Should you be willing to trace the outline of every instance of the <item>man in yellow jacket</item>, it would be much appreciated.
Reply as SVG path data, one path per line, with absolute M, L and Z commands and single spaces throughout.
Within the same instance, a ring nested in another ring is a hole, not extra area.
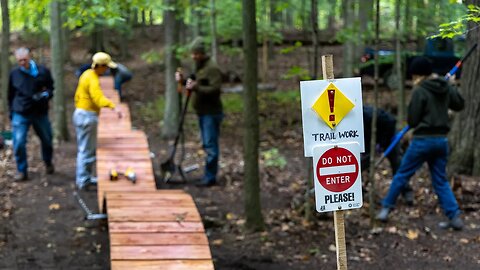
M 105 73 L 108 68 L 114 68 L 118 65 L 109 57 L 111 56 L 103 52 L 99 52 L 92 56 L 92 64 L 91 69 L 87 70 L 80 76 L 78 85 L 75 95 L 75 105 L 76 109 L 73 115 L 73 121 L 76 130 L 77 146 L 77 155 L 76 184 L 78 189 L 83 189 L 90 185 L 96 185 L 96 179 L 92 174 L 92 169 L 96 159 L 97 132 L 98 116 L 102 107 L 113 108 L 121 118 L 121 113 L 116 109 L 115 105 L 112 101 L 105 97 L 100 86 L 99 76 Z

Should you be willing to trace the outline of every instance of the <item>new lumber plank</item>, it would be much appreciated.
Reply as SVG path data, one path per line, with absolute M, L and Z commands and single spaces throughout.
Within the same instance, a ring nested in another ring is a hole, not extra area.
M 179 232 L 183 233 L 194 232 L 204 232 L 203 224 L 200 222 L 192 222 L 178 221 L 172 222 L 119 222 L 109 221 L 109 232 L 112 233 L 169 233 Z
M 137 260 L 133 261 L 123 260 L 113 260 L 111 263 L 111 270 L 133 270 L 131 269 L 139 270 L 197 270 L 214 270 L 213 264 L 211 260 L 149 260 L 143 261 Z
M 194 221 L 201 222 L 200 215 L 195 207 L 177 207 L 173 208 L 169 207 L 157 207 L 153 208 L 118 208 L 108 209 L 109 221 L 116 222 L 124 221 L 125 222 L 132 222 L 136 221 L 140 222 L 153 221 L 151 222 L 160 221 Z
M 179 259 L 211 259 L 211 255 L 209 247 L 204 245 L 177 245 L 173 246 L 111 246 L 110 248 L 111 260 L 159 260 L 166 259 L 164 260 Z
M 173 245 L 208 245 L 208 240 L 206 236 L 203 232 L 197 233 L 138 233 L 110 233 L 110 246 L 150 246 Z

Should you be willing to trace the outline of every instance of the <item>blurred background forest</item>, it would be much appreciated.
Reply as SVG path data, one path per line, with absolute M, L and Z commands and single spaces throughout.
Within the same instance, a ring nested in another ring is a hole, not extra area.
M 168 152 L 168 146 L 177 129 L 180 105 L 173 73 L 179 67 L 191 67 L 189 44 L 199 35 L 207 41 L 210 56 L 218 62 L 224 74 L 223 99 L 226 115 L 221 134 L 220 185 L 207 189 L 200 189 L 190 185 L 172 185 L 158 183 L 159 188 L 183 188 L 193 196 L 202 216 L 217 269 L 332 269 L 336 266 L 332 217 L 315 214 L 309 160 L 304 158 L 299 82 L 303 80 L 322 79 L 321 55 L 333 54 L 335 78 L 362 76 L 363 103 L 384 109 L 397 117 L 398 130 L 405 125 L 405 110 L 411 91 L 408 63 L 414 57 L 424 55 L 434 60 L 441 73 L 449 69 L 480 37 L 478 26 L 480 0 L 426 0 L 116 0 L 0 0 L 2 13 L 2 36 L 0 64 L 0 131 L 9 131 L 6 97 L 9 71 L 15 64 L 13 50 L 21 45 L 31 49 L 35 60 L 50 67 L 55 80 L 55 95 L 51 111 L 58 155 L 63 164 L 59 166 L 60 176 L 21 186 L 7 181 L 14 165 L 11 152 L 0 152 L 0 209 L 3 214 L 0 220 L 0 269 L 13 269 L 10 265 L 23 265 L 19 269 L 41 269 L 46 262 L 65 268 L 74 263 L 81 269 L 108 269 L 108 241 L 103 228 L 80 223 L 81 213 L 69 197 L 73 188 L 75 145 L 71 121 L 74 91 L 78 82 L 73 72 L 81 65 L 90 62 L 93 52 L 104 51 L 133 71 L 134 78 L 124 86 L 124 100 L 131 109 L 133 125 L 147 133 L 156 168 Z M 347 251 L 352 269 L 476 269 L 480 266 L 479 247 L 480 211 L 480 147 L 473 147 L 480 138 L 479 66 L 480 54 L 477 49 L 461 71 L 461 91 L 468 103 L 467 109 L 456 115 L 450 137 L 452 154 L 449 164 L 450 179 L 456 184 L 455 192 L 465 213 L 466 229 L 459 233 L 439 231 L 436 226 L 441 216 L 425 167 L 414 177 L 415 207 L 401 205 L 389 224 L 382 227 L 370 222 L 371 211 L 388 188 L 392 175 L 386 161 L 365 177 L 364 192 L 375 191 L 372 203 L 364 196 L 364 208 L 346 213 Z M 198 138 L 198 126 L 194 113 L 189 111 L 185 125 L 185 164 L 201 164 L 204 157 Z M 54 218 L 57 222 L 75 230 L 62 230 L 48 220 L 36 221 L 29 199 L 48 210 L 51 201 L 45 198 L 54 198 L 62 207 Z M 253 32 L 245 27 L 246 20 L 256 23 Z M 85 199 L 95 206 L 96 195 L 92 194 Z M 259 169 L 252 174 L 245 174 L 247 166 Z M 253 186 L 253 194 L 247 194 L 247 185 Z M 73 245 L 59 244 L 69 238 Z M 244 142 L 245 138 L 254 142 L 253 147 Z M 38 153 L 38 141 L 31 145 Z M 88 255 L 78 259 L 74 254 Z

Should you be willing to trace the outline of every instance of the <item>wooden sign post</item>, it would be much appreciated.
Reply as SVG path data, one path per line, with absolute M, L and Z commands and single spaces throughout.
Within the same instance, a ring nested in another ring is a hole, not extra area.
M 336 245 L 337 263 L 337 270 L 347 270 L 347 255 L 346 251 L 345 228 L 344 211 L 340 210 L 338 211 L 334 211 L 334 216 L 335 238 Z M 322 55 L 322 62 L 323 80 L 334 80 L 333 63 L 333 55 Z

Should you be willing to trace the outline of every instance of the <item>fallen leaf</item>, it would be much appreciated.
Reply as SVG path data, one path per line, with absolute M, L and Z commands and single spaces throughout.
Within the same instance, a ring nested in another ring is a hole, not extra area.
M 414 240 L 418 238 L 419 234 L 418 230 L 413 230 L 409 229 L 406 235 L 406 237 L 410 239 L 410 240 Z
M 331 244 L 330 244 L 328 249 L 330 250 L 328 251 L 336 252 L 336 248 L 335 245 Z
M 232 213 L 227 213 L 226 215 L 226 219 L 229 220 L 235 219 L 235 215 Z
M 56 203 L 51 204 L 49 206 L 49 210 L 59 210 L 60 208 L 60 204 Z
M 223 239 L 215 239 L 217 240 L 213 240 L 212 244 L 216 246 L 219 246 L 223 244 Z
M 84 227 L 75 227 L 75 231 L 78 233 L 81 232 L 85 232 L 86 230 L 86 228 Z
M 460 241 L 460 243 L 464 244 L 468 244 L 469 242 L 469 240 L 465 238 L 461 238 Z

